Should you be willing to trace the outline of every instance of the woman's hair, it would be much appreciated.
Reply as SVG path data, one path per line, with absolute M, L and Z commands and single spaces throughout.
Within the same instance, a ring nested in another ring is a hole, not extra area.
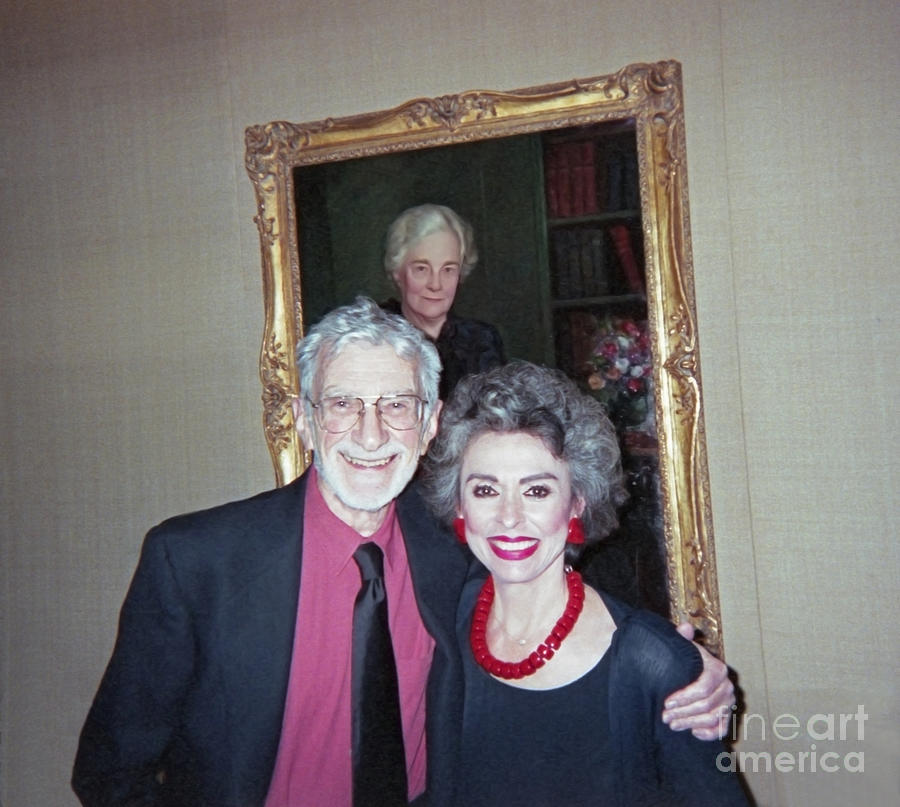
M 433 343 L 403 317 L 386 312 L 369 298 L 360 296 L 351 304 L 334 309 L 313 326 L 299 344 L 297 354 L 300 389 L 304 396 L 304 405 L 311 419 L 312 411 L 307 396 L 315 394 L 317 380 L 325 366 L 348 344 L 363 342 L 375 346 L 390 345 L 400 358 L 413 363 L 418 391 L 425 401 L 424 422 L 429 418 L 438 400 L 438 384 L 441 367 L 439 356 Z
M 426 457 L 424 469 L 425 495 L 437 517 L 448 524 L 457 516 L 460 499 L 460 472 L 464 454 L 472 439 L 487 432 L 525 432 L 539 438 L 554 457 L 568 464 L 574 496 L 580 496 L 586 504 L 582 517 L 588 541 L 597 541 L 607 536 L 617 525 L 616 510 L 626 499 L 617 436 L 600 403 L 581 391 L 561 372 L 525 362 L 512 362 L 507 365 L 462 379 L 443 409 L 437 435 Z
M 386 273 L 392 282 L 403 263 L 409 248 L 424 238 L 437 232 L 448 232 L 456 236 L 460 245 L 460 279 L 464 280 L 474 268 L 479 258 L 474 238 L 474 231 L 470 224 L 449 207 L 433 204 L 423 204 L 403 211 L 392 223 L 388 229 L 385 239 L 384 266 Z

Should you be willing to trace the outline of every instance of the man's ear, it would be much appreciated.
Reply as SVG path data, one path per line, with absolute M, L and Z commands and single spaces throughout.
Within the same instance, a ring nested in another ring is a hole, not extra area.
M 444 403 L 438 399 L 431 414 L 426 422 L 423 426 L 422 437 L 420 443 L 420 454 L 424 455 L 437 432 L 439 417 L 443 404 Z
M 295 427 L 305 448 L 308 449 L 313 449 L 313 432 L 307 417 L 306 407 L 304 407 L 301 398 L 299 396 L 291 398 L 291 406 L 294 418 Z

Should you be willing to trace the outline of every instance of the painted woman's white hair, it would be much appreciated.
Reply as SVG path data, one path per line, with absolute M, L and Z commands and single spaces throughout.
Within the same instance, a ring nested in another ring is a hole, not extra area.
M 403 263 L 409 248 L 424 238 L 437 232 L 449 232 L 456 236 L 460 245 L 460 279 L 464 280 L 474 268 L 479 259 L 472 226 L 451 208 L 442 205 L 424 204 L 404 210 L 392 223 L 388 229 L 385 239 L 384 266 L 387 275 L 393 282 L 397 272 Z

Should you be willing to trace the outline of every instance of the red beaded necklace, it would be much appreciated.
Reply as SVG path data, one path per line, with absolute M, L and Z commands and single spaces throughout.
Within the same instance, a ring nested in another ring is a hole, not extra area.
M 518 662 L 503 662 L 494 657 L 488 648 L 486 638 L 486 627 L 495 593 L 492 576 L 486 580 L 476 601 L 470 633 L 470 645 L 475 659 L 485 670 L 493 675 L 506 679 L 519 679 L 534 673 L 553 657 L 563 641 L 573 628 L 582 610 L 584 601 L 584 587 L 581 576 L 577 571 L 569 570 L 566 574 L 568 598 L 564 612 L 544 641 L 526 658 Z

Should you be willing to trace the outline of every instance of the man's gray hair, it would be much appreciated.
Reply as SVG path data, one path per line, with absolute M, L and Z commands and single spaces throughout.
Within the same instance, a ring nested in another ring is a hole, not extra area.
M 358 296 L 354 303 L 334 309 L 313 326 L 299 344 L 297 354 L 300 388 L 307 414 L 311 419 L 312 413 L 308 396 L 316 394 L 316 383 L 327 364 L 348 344 L 365 343 L 375 346 L 389 345 L 401 359 L 411 362 L 414 368 L 418 394 L 425 400 L 424 423 L 430 416 L 438 400 L 438 384 L 441 366 L 437 350 L 422 332 L 402 317 L 385 311 L 369 298 Z

